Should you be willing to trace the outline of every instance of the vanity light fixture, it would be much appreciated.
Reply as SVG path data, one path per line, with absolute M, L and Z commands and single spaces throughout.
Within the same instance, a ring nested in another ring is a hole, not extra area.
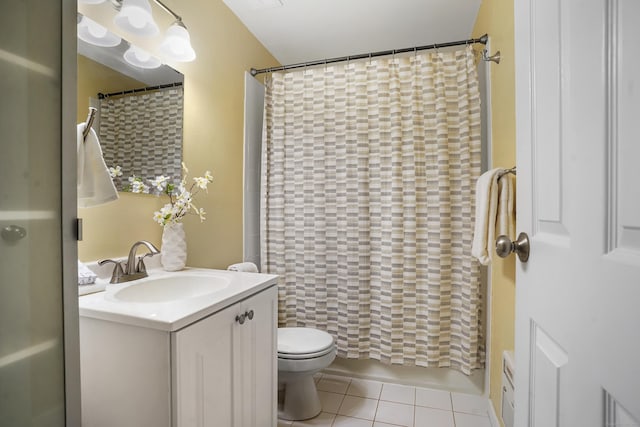
M 121 42 L 121 38 L 107 30 L 108 29 L 85 16 L 83 16 L 77 26 L 77 34 L 80 39 L 86 42 L 97 46 L 110 47 L 118 46 Z
M 152 36 L 159 33 L 159 29 L 153 18 L 150 4 L 148 0 L 110 0 L 118 11 L 114 21 L 121 29 L 140 36 Z M 186 62 L 193 61 L 196 55 L 191 45 L 189 33 L 180 16 L 175 13 L 160 0 L 152 0 L 175 19 L 167 30 L 163 39 L 160 45 L 160 51 L 170 59 L 181 62 Z M 87 0 L 90 1 L 101 1 L 99 0 Z
M 167 56 L 175 61 L 184 62 L 188 62 L 193 61 L 196 57 L 195 52 L 191 45 L 189 32 L 183 22 L 181 16 L 178 15 L 169 8 L 160 0 L 154 0 L 157 4 L 174 17 L 175 20 L 167 30 L 163 41 L 160 46 L 160 50 Z
M 161 64 L 160 60 L 152 55 L 146 51 L 136 46 L 131 45 L 128 50 L 123 54 L 124 58 L 128 63 L 137 67 L 147 69 L 151 69 L 158 68 Z
M 152 15 L 152 11 L 149 0 L 109 0 L 118 12 L 114 19 L 115 24 L 123 30 L 139 36 L 153 36 L 159 33 L 159 29 Z M 180 16 L 175 13 L 160 0 L 152 0 L 165 11 L 174 17 L 174 21 L 168 28 L 160 45 L 159 50 L 169 59 L 180 62 L 191 62 L 197 57 L 190 41 L 190 35 Z M 89 18 L 84 18 L 78 26 L 78 36 L 83 40 L 101 46 L 116 46 L 119 42 L 115 44 L 99 44 L 90 40 L 97 40 L 95 34 L 109 33 L 106 28 L 92 21 L 91 28 L 81 29 L 82 22 Z M 79 2 L 89 4 L 100 4 L 107 0 L 78 0 Z M 93 33 L 94 37 L 84 36 L 88 33 Z M 128 62 L 140 67 L 126 58 Z

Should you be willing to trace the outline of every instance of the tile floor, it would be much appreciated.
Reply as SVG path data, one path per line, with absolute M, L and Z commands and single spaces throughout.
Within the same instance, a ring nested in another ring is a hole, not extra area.
M 492 427 L 487 412 L 488 399 L 478 396 L 366 380 L 330 375 L 317 374 L 315 378 L 323 409 L 322 413 L 313 419 L 294 422 L 279 420 L 278 427 L 300 427 L 304 426 L 329 427 L 392 427 L 396 426 L 415 427 Z

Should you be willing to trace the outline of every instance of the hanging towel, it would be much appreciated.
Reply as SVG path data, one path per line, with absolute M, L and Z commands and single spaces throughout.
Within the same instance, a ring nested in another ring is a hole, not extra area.
M 506 235 L 513 241 L 515 238 L 515 216 L 514 205 L 515 201 L 513 176 L 510 174 L 503 171 L 499 173 L 498 184 L 498 190 L 499 194 L 497 220 L 496 228 L 497 228 L 496 236 Z
M 506 234 L 513 240 L 515 232 L 514 195 L 511 175 L 505 173 L 506 169 L 498 168 L 486 172 L 479 177 L 476 186 L 476 205 L 475 228 L 471 253 L 482 265 L 487 265 L 491 262 L 495 245 L 496 235 Z
M 256 273 L 258 272 L 258 268 L 257 267 L 254 263 L 250 262 L 242 262 L 244 263 L 239 263 L 231 265 L 228 268 L 229 271 L 246 272 Z
M 92 207 L 118 199 L 118 194 L 103 158 L 102 152 L 97 135 L 92 128 L 83 142 L 83 131 L 86 125 L 84 122 L 77 125 L 77 181 L 78 207 Z

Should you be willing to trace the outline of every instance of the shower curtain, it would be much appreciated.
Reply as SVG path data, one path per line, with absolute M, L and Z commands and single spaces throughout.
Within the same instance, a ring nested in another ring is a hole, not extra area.
M 433 52 L 273 74 L 266 82 L 262 190 L 262 271 L 279 275 L 279 326 L 306 326 L 325 330 L 334 335 L 340 357 L 379 360 L 385 363 L 431 367 L 451 367 L 468 374 L 485 363 L 480 321 L 479 265 L 471 256 L 475 181 L 481 172 L 480 101 L 474 51 L 470 47 L 452 52 Z

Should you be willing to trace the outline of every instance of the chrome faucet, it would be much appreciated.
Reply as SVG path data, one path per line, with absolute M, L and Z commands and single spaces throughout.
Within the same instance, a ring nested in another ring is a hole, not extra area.
M 122 283 L 147 277 L 146 267 L 143 261 L 145 257 L 159 254 L 160 252 L 153 244 L 147 241 L 138 241 L 131 246 L 126 263 L 110 259 L 101 260 L 98 264 L 102 266 L 107 263 L 115 263 L 110 283 Z M 139 245 L 145 245 L 149 251 L 147 254 L 139 257 L 136 264 L 136 252 Z

